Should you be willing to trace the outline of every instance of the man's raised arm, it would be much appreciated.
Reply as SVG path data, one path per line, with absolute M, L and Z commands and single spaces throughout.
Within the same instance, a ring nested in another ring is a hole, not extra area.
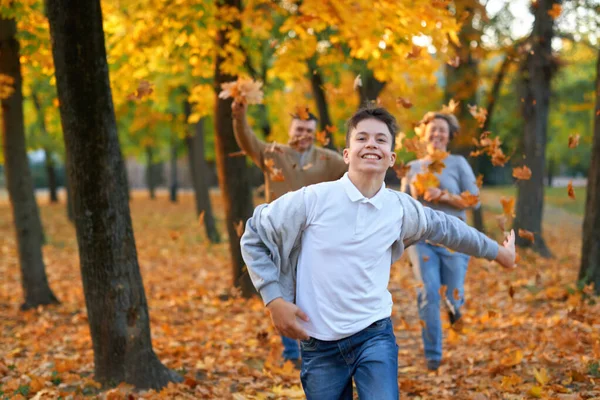
M 234 101 L 232 104 L 232 112 L 234 135 L 239 146 L 253 161 L 259 168 L 263 169 L 263 155 L 267 145 L 266 143 L 257 138 L 248 123 L 246 115 L 247 113 L 247 104 Z

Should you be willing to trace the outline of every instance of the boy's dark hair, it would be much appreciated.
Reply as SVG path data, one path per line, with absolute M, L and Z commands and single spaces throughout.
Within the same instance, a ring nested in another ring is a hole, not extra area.
M 370 105 L 366 105 L 354 113 L 348 120 L 346 125 L 347 129 L 346 136 L 346 147 L 349 147 L 350 139 L 350 132 L 362 121 L 366 119 L 375 119 L 384 123 L 385 123 L 388 128 L 391 135 L 391 148 L 393 152 L 395 148 L 396 133 L 398 130 L 398 125 L 395 117 L 385 109 L 386 108 Z

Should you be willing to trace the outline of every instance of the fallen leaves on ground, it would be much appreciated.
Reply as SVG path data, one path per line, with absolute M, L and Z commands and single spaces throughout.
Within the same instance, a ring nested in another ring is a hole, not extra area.
M 17 256 L 10 207 L 6 202 L 0 204 L 0 314 L 0 390 L 13 399 L 99 398 L 194 399 L 304 399 L 298 371 L 281 359 L 282 345 L 259 298 L 243 300 L 232 287 L 227 241 L 213 246 L 206 240 L 203 225 L 196 223 L 193 194 L 180 194 L 178 204 L 169 203 L 167 191 L 159 191 L 156 201 L 148 200 L 146 192 L 133 192 L 131 206 L 136 242 L 150 313 L 154 349 L 161 361 L 184 377 L 185 382 L 169 385 L 160 392 L 136 390 L 125 384 L 103 391 L 93 379 L 93 354 L 81 283 L 74 228 L 67 220 L 64 199 L 62 204 L 50 204 L 40 198 L 42 219 L 48 244 L 43 248 L 50 285 L 61 301 L 60 305 L 21 312 L 19 306 L 22 300 Z M 404 256 L 392 269 L 389 289 L 395 302 L 392 313 L 399 349 L 399 382 L 402 398 L 443 399 L 515 399 L 534 397 L 564 399 L 587 399 L 600 397 L 600 302 L 591 302 L 588 295 L 575 289 L 581 250 L 581 217 L 544 225 L 544 238 L 556 257 L 543 260 L 527 249 L 520 251 L 522 258 L 517 269 L 507 270 L 483 260 L 472 259 L 467 273 L 462 333 L 450 330 L 447 318 L 443 312 L 444 358 L 438 373 L 427 372 L 422 350 L 421 327 L 425 325 L 419 318 L 416 305 L 416 291 L 420 288 Z M 216 193 L 211 192 L 217 221 L 225 235 L 223 205 Z M 494 217 L 487 212 L 485 216 L 491 225 Z

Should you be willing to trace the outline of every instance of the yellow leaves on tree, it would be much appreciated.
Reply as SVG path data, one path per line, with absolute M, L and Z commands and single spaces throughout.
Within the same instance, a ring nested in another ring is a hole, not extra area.
M 568 140 L 568 147 L 571 148 L 575 148 L 579 145 L 580 135 L 578 134 L 570 134 Z
M 438 188 L 440 183 L 438 178 L 434 174 L 430 172 L 425 173 L 420 173 L 416 175 L 413 184 L 415 188 L 418 195 L 423 196 L 426 191 L 430 188 Z
M 9 98 L 14 92 L 14 80 L 15 79 L 10 76 L 2 74 L 0 74 L 0 100 Z
M 223 83 L 221 86 L 222 90 L 218 96 L 221 99 L 226 99 L 232 97 L 237 102 L 244 102 L 248 104 L 259 104 L 263 102 L 262 82 L 251 80 L 253 79 L 238 78 L 237 81 Z
M 479 127 L 482 128 L 487 118 L 487 109 L 480 107 L 476 105 L 468 105 L 469 111 L 472 116 L 479 122 Z
M 530 169 L 526 166 L 521 166 L 523 167 L 515 167 L 513 170 L 512 176 L 517 179 L 522 180 L 529 180 L 531 177 L 532 173 Z

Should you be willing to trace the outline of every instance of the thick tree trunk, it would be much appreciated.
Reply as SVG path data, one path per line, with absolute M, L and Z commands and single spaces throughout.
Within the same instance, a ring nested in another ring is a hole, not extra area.
M 521 67 L 521 80 L 520 85 L 522 104 L 522 114 L 525 122 L 524 143 L 525 162 L 532 172 L 531 180 L 519 182 L 514 229 L 520 228 L 533 232 L 535 236 L 535 240 L 533 244 L 528 240 L 517 236 L 516 241 L 519 246 L 524 247 L 530 246 L 544 257 L 550 257 L 551 253 L 542 236 L 542 222 L 544 199 L 545 154 L 547 139 L 547 130 L 550 96 L 550 82 L 556 66 L 552 56 L 551 42 L 553 37 L 554 20 L 548 13 L 553 4 L 559 3 L 555 0 L 538 0 L 535 10 L 535 18 L 533 30 L 531 37 L 531 51 L 527 53 L 526 57 Z
M 597 63 L 596 90 L 596 101 L 594 131 L 594 136 L 592 148 L 592 158 L 588 175 L 587 192 L 582 241 L 582 253 L 579 280 L 586 284 L 593 283 L 596 294 L 600 295 L 600 52 L 599 50 Z
M 67 158 L 67 168 L 73 195 L 76 229 L 83 285 L 94 352 L 94 379 L 107 386 L 127 382 L 139 388 L 162 388 L 171 381 L 181 381 L 180 377 L 168 369 L 159 361 L 152 348 L 148 307 L 138 261 L 128 201 L 126 173 L 117 135 L 117 128 L 108 73 L 100 0 L 46 0 L 46 6 L 52 39 L 52 49 Z
M 152 146 L 146 146 L 146 162 L 147 160 L 146 169 L 146 181 L 150 199 L 156 199 L 156 194 L 155 192 L 156 188 L 156 165 L 154 164 L 153 155 L 154 152 Z
M 323 87 L 324 83 L 318 66 L 314 60 L 309 60 L 308 62 L 309 72 L 312 90 L 317 106 L 319 116 L 320 128 L 322 130 L 326 130 L 327 126 L 333 126 L 329 113 L 327 100 L 325 91 Z M 336 149 L 333 136 L 331 132 L 327 131 L 327 138 L 329 138 L 329 142 L 325 147 L 334 150 Z
M 207 236 L 212 243 L 219 243 L 220 239 L 211 205 L 209 191 L 208 166 L 205 159 L 204 138 L 204 117 L 195 124 L 193 134 L 186 136 L 185 140 L 188 151 L 188 161 L 195 195 L 196 215 L 199 216 L 204 212 L 204 225 Z M 189 104 L 187 101 L 184 105 L 186 120 L 191 112 Z
M 49 201 L 52 203 L 58 203 L 57 188 L 57 183 L 54 160 L 52 158 L 52 154 L 49 148 L 44 148 L 45 158 L 45 166 L 47 175 L 47 179 L 49 191 Z M 36 93 L 32 93 L 32 98 L 37 114 L 38 122 L 40 127 L 41 133 L 43 137 L 48 137 L 48 135 L 45 123 L 44 113 Z
M 386 83 L 378 80 L 374 77 L 373 72 L 366 68 L 364 68 L 364 72 L 361 76 L 362 86 L 358 88 L 359 94 L 359 108 L 365 106 L 368 102 L 376 101 L 379 95 L 384 88 Z
M 240 288 L 243 296 L 250 297 L 255 291 L 241 255 L 240 242 L 236 229 L 239 224 L 245 224 L 246 220 L 252 215 L 253 207 L 248 171 L 245 158 L 241 157 L 229 157 L 229 153 L 238 152 L 239 148 L 234 137 L 231 110 L 232 99 L 225 100 L 218 98 L 222 83 L 235 80 L 236 77 L 221 72 L 221 66 L 224 60 L 220 53 L 216 57 L 215 70 L 215 124 L 216 130 L 215 139 L 216 155 L 219 181 L 224 201 L 226 216 L 226 224 L 229 236 L 230 252 L 233 274 L 233 285 Z M 226 26 L 217 31 L 217 48 L 224 48 L 229 44 L 227 39 L 230 28 Z M 221 4 L 227 7 L 233 7 L 240 9 L 240 0 L 224 0 Z M 233 24 L 233 29 L 239 29 L 241 24 L 237 19 Z
M 74 212 L 73 207 L 72 194 L 70 184 L 70 180 L 67 172 L 65 179 L 66 198 L 66 202 L 67 214 L 69 221 L 73 222 L 74 224 Z
M 177 177 L 178 173 L 177 162 L 177 136 L 173 131 L 171 134 L 170 163 L 170 198 L 171 202 L 176 203 L 177 201 L 178 184 Z
M 23 108 L 22 81 L 19 53 L 19 44 L 16 38 L 16 24 L 14 20 L 0 18 L 0 74 L 7 75 L 14 79 L 14 93 L 0 102 L 2 110 L 2 129 L 5 173 L 10 201 L 12 208 L 18 251 L 24 300 L 20 308 L 25 309 L 33 308 L 39 305 L 59 303 L 48 284 L 42 253 L 43 235 L 39 212 L 35 198 L 32 179 L 26 151 Z
M 469 154 L 472 149 L 472 141 L 479 133 L 478 122 L 469 114 L 468 105 L 478 104 L 479 72 L 479 61 L 474 55 L 470 45 L 471 41 L 479 42 L 481 34 L 473 25 L 473 19 L 477 14 L 473 0 L 455 1 L 457 15 L 468 15 L 459 33 L 459 39 L 463 46 L 454 48 L 460 60 L 458 67 L 446 65 L 446 79 L 445 102 L 453 99 L 461 102 L 457 117 L 461 125 L 461 132 L 452 142 L 452 151 L 467 158 L 476 177 L 480 172 L 480 160 L 476 158 L 470 158 Z M 478 230 L 484 233 L 483 206 L 470 210 L 473 226 Z

